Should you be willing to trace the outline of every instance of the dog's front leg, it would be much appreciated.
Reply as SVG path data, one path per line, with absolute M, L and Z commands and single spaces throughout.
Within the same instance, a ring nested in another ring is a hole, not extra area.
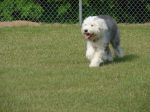
M 103 63 L 103 59 L 102 59 L 104 52 L 104 50 L 99 49 L 98 48 L 95 52 L 90 64 L 89 67 L 99 67 L 100 64 Z
M 87 42 L 87 48 L 86 53 L 86 57 L 91 63 L 91 61 L 93 58 L 95 51 L 95 50 L 90 42 Z

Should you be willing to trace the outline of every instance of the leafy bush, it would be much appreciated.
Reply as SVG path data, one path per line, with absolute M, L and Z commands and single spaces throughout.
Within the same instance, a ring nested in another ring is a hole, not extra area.
M 0 20 L 2 21 L 6 21 L 20 19 L 29 20 L 33 20 L 35 21 L 39 19 L 43 12 L 44 11 L 40 5 L 34 3 L 33 1 L 29 0 L 28 1 L 22 0 L 12 0 L 14 1 L 9 0 L 5 0 L 1 2 L 0 5 Z
M 62 23 L 66 22 L 71 23 L 75 23 L 79 21 L 78 16 L 78 0 L 0 0 L 0 21 L 7 21 L 20 19 L 25 20 L 47 22 L 51 23 L 52 22 L 62 22 Z M 113 16 L 118 22 L 135 23 L 139 23 L 146 22 L 150 21 L 149 17 L 150 9 L 150 4 L 148 4 L 148 1 L 144 0 L 83 0 L 83 18 L 90 15 L 96 15 L 105 14 Z

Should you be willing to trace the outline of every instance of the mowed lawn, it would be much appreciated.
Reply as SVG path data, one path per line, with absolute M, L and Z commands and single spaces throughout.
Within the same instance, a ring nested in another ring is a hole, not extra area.
M 0 112 L 150 112 L 150 26 L 146 25 L 119 25 L 121 32 L 121 41 L 125 56 L 121 59 L 115 59 L 113 63 L 106 64 L 98 68 L 89 68 L 88 66 L 89 62 L 85 59 L 85 43 L 80 32 L 80 27 L 77 25 L 64 25 L 54 24 L 52 25 L 44 25 L 37 27 L 10 27 L 0 28 Z

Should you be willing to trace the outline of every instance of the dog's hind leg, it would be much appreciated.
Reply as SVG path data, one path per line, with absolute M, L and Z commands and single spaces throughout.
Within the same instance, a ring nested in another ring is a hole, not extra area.
M 111 39 L 112 48 L 113 46 L 115 56 L 119 57 L 123 57 L 123 52 L 121 47 L 120 46 L 120 40 L 119 31 L 117 30 L 115 37 L 112 41 Z
M 104 47 L 104 53 L 105 51 L 103 59 L 107 61 L 113 61 L 112 55 L 111 51 L 109 47 L 109 43 L 106 44 L 105 42 Z

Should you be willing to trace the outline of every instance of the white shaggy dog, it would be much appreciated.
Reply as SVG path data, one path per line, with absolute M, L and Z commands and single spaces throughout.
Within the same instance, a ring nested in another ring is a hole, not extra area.
M 113 61 L 113 58 L 109 47 L 109 43 L 111 43 L 113 48 L 114 48 L 114 52 L 117 57 L 123 57 L 123 54 L 120 45 L 120 39 L 119 32 L 116 21 L 111 17 L 109 16 L 103 15 L 99 15 L 101 16 L 91 16 L 87 18 L 83 21 L 82 28 L 81 30 L 84 37 L 87 42 L 86 56 L 90 63 L 89 67 L 97 67 L 105 61 Z

